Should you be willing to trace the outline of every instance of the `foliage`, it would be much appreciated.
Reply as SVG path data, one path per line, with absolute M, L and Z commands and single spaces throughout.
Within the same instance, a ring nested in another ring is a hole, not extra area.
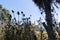
M 52 17 L 53 17 L 51 12 L 55 12 L 51 10 L 54 10 L 54 6 L 57 8 L 58 8 L 57 3 L 60 3 L 60 1 L 59 0 L 33 0 L 34 3 L 38 6 L 39 9 L 40 9 L 40 11 L 45 12 L 46 16 L 45 16 L 46 18 L 45 19 L 47 23 L 43 22 L 43 24 L 48 34 L 49 40 L 56 40 L 56 36 L 53 28 L 53 18 Z M 53 5 L 55 5 L 53 6 Z M 41 13 L 42 14 L 42 13 Z M 47 24 L 47 25 L 46 25 Z M 51 36 L 52 35 L 52 36 Z
M 51 10 L 51 8 L 52 5 L 50 5 L 50 3 L 52 4 L 53 3 L 58 8 L 58 6 L 55 3 L 57 2 L 60 3 L 60 1 L 59 0 L 58 1 L 56 0 L 56 2 L 54 2 L 54 0 L 50 0 L 48 1 L 48 0 L 45 1 L 45 0 L 33 0 L 37 5 L 39 8 L 42 11 L 41 14 L 43 14 L 44 11 L 46 15 L 46 19 L 45 19 L 47 23 L 47 26 L 45 22 L 42 23 L 39 21 L 39 23 L 43 24 L 44 27 L 44 26 L 47 32 L 46 35 L 44 34 L 44 30 L 42 30 L 42 28 L 40 29 L 38 28 L 38 26 L 34 28 L 30 28 L 33 27 L 30 20 L 30 17 L 25 17 L 25 14 L 23 13 L 23 11 L 21 11 L 21 14 L 20 13 L 19 11 L 17 11 L 17 15 L 18 15 L 18 20 L 16 20 L 16 18 L 14 14 L 14 10 L 12 10 L 12 12 L 14 17 L 12 21 L 12 17 L 9 11 L 6 9 L 2 7 L 2 5 L 0 5 L 0 13 L 1 13 L 1 19 L 3 22 L 2 24 L 5 23 L 3 32 L 5 33 L 3 34 L 3 39 L 0 40 L 40 40 L 40 37 L 41 37 L 41 40 L 45 40 L 46 38 L 47 37 L 48 40 L 48 37 L 49 37 L 49 40 L 52 40 L 53 39 L 53 40 L 56 40 L 56 39 L 54 39 L 55 38 L 55 34 L 54 33 L 53 27 L 55 24 L 53 24 L 53 18 L 52 18 L 53 17 L 51 12 L 53 12 L 54 9 L 54 5 Z M 21 21 L 19 20 L 19 15 L 21 15 L 22 14 L 22 18 L 21 18 L 22 20 Z M 36 34 L 37 32 L 35 32 L 36 30 L 39 31 L 39 35 L 38 34 Z M 39 26 L 42 26 L 39 24 Z M 48 34 L 48 37 L 46 35 Z M 56 21 L 54 23 L 56 23 Z M 34 29 L 32 30 L 32 29 Z M 51 36 L 51 35 L 53 35 Z M 39 36 L 39 38 L 38 37 Z M 31 16 L 31 15 L 30 15 Z M 41 19 L 40 19 L 41 20 Z M 18 22 L 17 21 L 18 21 Z
M 34 40 L 34 31 L 31 31 L 30 27 L 31 25 L 31 21 L 29 19 L 31 18 L 29 17 L 24 18 L 25 16 L 26 15 L 21 12 L 23 17 L 22 19 L 22 23 L 20 24 L 18 19 L 18 21 L 17 23 L 15 16 L 14 19 L 15 20 L 12 20 L 12 16 L 8 13 L 11 13 L 6 9 L 0 6 L 0 8 L 3 8 L 1 9 L 0 10 L 2 11 L 0 11 L 2 16 L 1 17 L 2 19 L 0 20 L 4 21 L 3 24 L 5 21 L 6 25 L 4 27 L 4 38 L 3 39 L 6 40 Z M 17 11 L 18 18 L 19 19 L 19 15 L 20 15 L 19 11 Z M 12 10 L 13 15 L 14 15 L 14 11 Z M 15 21 L 15 22 L 14 23 L 14 21 Z M 2 39 L 1 39 L 1 40 L 2 40 Z

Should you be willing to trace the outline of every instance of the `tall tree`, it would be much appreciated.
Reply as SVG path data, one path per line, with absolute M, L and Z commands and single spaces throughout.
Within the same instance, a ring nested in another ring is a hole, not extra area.
M 46 30 L 48 34 L 49 40 L 56 40 L 55 34 L 53 29 L 53 23 L 52 23 L 53 21 L 52 21 L 52 14 L 51 11 L 52 11 L 51 6 L 52 6 L 52 3 L 58 8 L 58 6 L 56 5 L 56 3 L 60 3 L 60 0 L 33 0 L 33 1 L 39 7 L 40 10 L 42 9 L 45 11 L 45 14 L 46 14 L 46 22 L 47 22 L 47 25 L 45 25 L 45 23 L 43 23 Z M 54 8 L 54 7 L 53 7 Z M 54 10 L 54 9 L 53 10 Z
M 11 15 L 10 15 L 8 10 L 4 8 L 2 10 L 2 19 L 7 22 L 11 20 Z
M 4 33 L 4 40 L 9 40 L 8 36 L 10 36 L 13 37 L 11 36 L 10 31 L 9 31 L 10 29 L 9 29 L 10 28 L 10 25 L 9 25 L 11 20 L 11 15 L 10 15 L 8 10 L 2 7 L 2 5 L 0 5 L 0 19 L 1 19 L 1 21 L 4 23 L 7 24 L 4 26 L 4 29 L 3 29 L 5 33 Z M 6 25 L 7 25 L 7 26 Z M 6 27 L 5 26 L 6 26 Z

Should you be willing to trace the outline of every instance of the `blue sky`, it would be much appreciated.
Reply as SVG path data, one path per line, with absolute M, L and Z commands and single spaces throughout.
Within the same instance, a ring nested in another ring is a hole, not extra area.
M 29 17 L 30 13 L 33 16 L 31 17 L 32 22 L 36 21 L 36 20 L 38 20 L 41 15 L 40 15 L 40 12 L 37 6 L 33 3 L 32 0 L 0 0 L 0 3 L 4 8 L 7 8 L 10 12 L 12 14 L 11 11 L 13 9 L 15 11 L 15 16 L 17 18 L 17 14 L 16 14 L 16 11 L 20 11 L 20 12 L 23 11 L 26 14 L 27 17 Z M 56 9 L 57 13 L 58 13 L 58 16 L 55 17 L 58 19 L 58 21 L 60 21 L 60 9 Z M 21 19 L 21 18 L 20 18 Z M 18 20 L 18 19 L 17 20 Z

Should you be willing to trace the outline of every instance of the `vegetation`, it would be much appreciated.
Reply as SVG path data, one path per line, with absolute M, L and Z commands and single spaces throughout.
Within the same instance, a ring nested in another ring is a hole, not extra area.
M 54 6 L 53 5 L 55 5 L 58 8 L 58 6 L 56 5 L 56 3 L 60 3 L 60 1 L 59 0 L 58 1 L 57 0 L 33 0 L 33 1 L 39 8 L 42 11 L 45 12 L 46 16 L 45 16 L 46 18 L 45 19 L 47 23 L 47 25 L 45 24 L 45 22 L 43 22 L 43 24 L 48 34 L 48 38 L 49 38 L 49 40 L 56 40 L 56 35 L 55 35 L 55 31 L 53 30 L 53 25 L 55 25 L 53 24 L 53 18 L 52 18 L 53 17 L 51 12 L 54 12 Z M 52 5 L 52 4 L 54 4 Z M 52 7 L 52 8 L 51 7 Z M 52 11 L 53 10 L 53 11 Z M 52 35 L 52 36 L 51 36 Z
M 14 10 L 12 10 L 12 14 L 14 15 L 12 16 L 8 10 L 2 7 L 2 5 L 0 5 L 0 21 L 1 21 L 1 24 L 0 24 L 0 40 L 60 40 L 59 36 L 60 37 L 60 23 L 59 23 L 59 27 L 55 25 L 57 25 L 57 23 L 54 17 L 54 16 L 53 16 L 54 14 L 50 12 L 54 12 L 54 6 L 52 4 L 54 4 L 58 8 L 58 6 L 56 5 L 56 3 L 60 3 L 60 1 L 58 0 L 55 1 L 55 0 L 33 0 L 34 3 L 39 7 L 40 11 L 42 11 L 41 14 L 43 14 L 45 12 L 46 15 L 45 17 L 46 17 L 45 20 L 46 22 L 41 22 L 41 18 L 38 20 L 38 25 L 32 23 L 30 19 L 31 19 L 31 15 L 29 17 L 25 17 L 25 15 L 24 12 L 22 11 L 21 12 L 17 11 L 18 19 L 17 21 L 14 13 L 16 12 Z M 22 17 L 21 20 L 19 20 L 19 17 L 21 17 L 19 15 L 22 15 Z M 14 16 L 14 18 L 12 18 Z M 43 26 L 45 27 L 43 28 Z M 55 28 L 55 27 L 57 27 Z M 51 8 L 52 7 L 52 8 Z M 54 18 L 54 19 L 53 18 Z M 45 29 L 44 29 L 45 28 Z M 55 31 L 56 30 L 56 31 Z

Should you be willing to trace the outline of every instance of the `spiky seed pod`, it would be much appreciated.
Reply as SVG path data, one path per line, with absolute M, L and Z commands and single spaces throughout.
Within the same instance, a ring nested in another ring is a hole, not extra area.
M 19 11 L 17 11 L 17 14 L 20 15 Z
M 14 13 L 14 10 L 12 10 L 12 13 Z
M 30 20 L 30 17 L 29 18 Z
M 22 10 L 21 13 L 23 16 L 24 18 L 25 16 L 25 15 Z
M 25 17 L 25 14 L 22 15 Z
M 23 14 L 23 11 L 20 12 Z

